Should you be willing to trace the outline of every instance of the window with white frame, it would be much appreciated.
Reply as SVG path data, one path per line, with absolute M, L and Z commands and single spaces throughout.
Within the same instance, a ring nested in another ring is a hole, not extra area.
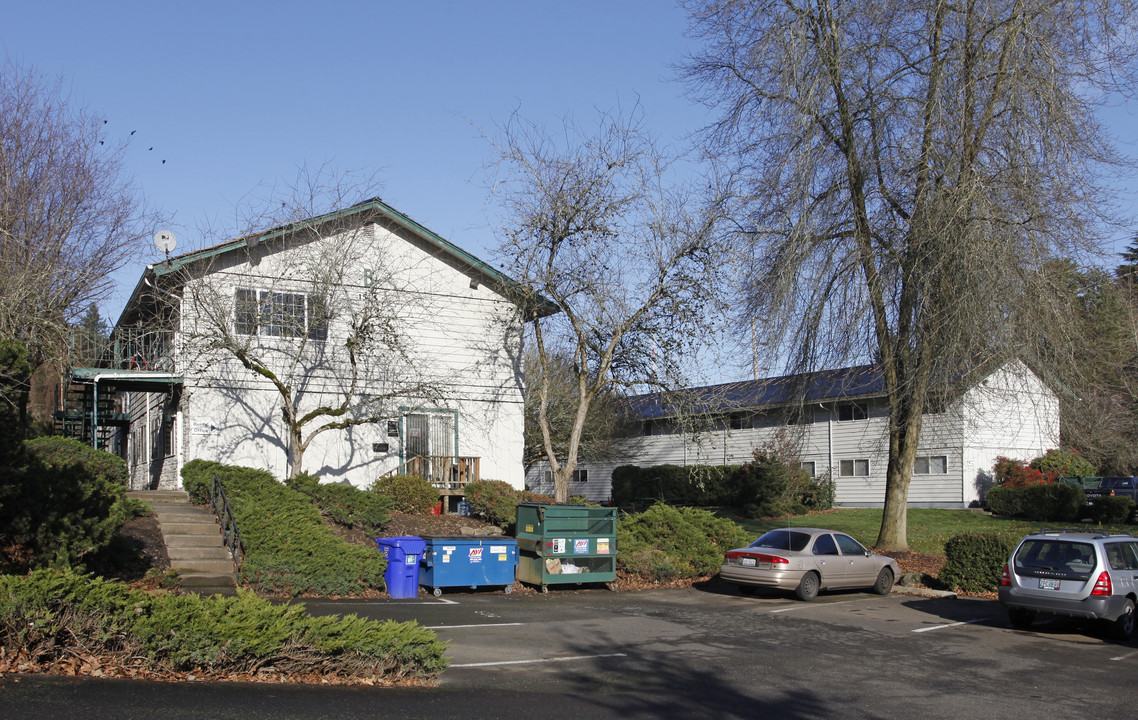
M 327 340 L 329 310 L 321 298 L 300 293 L 262 291 L 246 288 L 237 288 L 235 292 L 234 313 L 234 329 L 236 333 L 246 335 L 262 335 L 278 337 L 301 337 L 305 335 L 314 340 Z
M 588 470 L 579 468 L 574 470 L 571 475 L 570 482 L 579 483 L 584 483 L 588 481 Z M 547 470 L 543 472 L 543 479 L 545 483 L 553 483 L 553 476 L 552 471 Z
M 869 459 L 844 459 L 839 461 L 839 476 L 844 477 L 867 477 L 870 473 L 870 464 Z
M 943 455 L 939 456 L 918 456 L 915 461 L 913 472 L 914 475 L 947 474 L 947 457 Z
M 837 406 L 838 421 L 847 421 L 866 420 L 868 415 L 866 404 L 851 402 L 849 403 L 842 403 Z

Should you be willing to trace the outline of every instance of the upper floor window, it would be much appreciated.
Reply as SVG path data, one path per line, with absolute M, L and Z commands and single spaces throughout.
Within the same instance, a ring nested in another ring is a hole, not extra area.
M 844 421 L 865 420 L 868 416 L 866 403 L 854 403 L 840 403 L 837 408 L 838 421 Z
M 301 337 L 305 335 L 314 340 L 327 340 L 329 312 L 320 298 L 299 293 L 289 293 L 238 288 L 235 293 L 234 329 L 236 333 L 246 335 L 258 334 L 279 337 Z

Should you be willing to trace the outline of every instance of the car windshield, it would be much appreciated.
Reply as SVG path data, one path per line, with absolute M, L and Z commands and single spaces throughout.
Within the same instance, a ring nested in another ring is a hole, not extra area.
M 749 546 L 782 550 L 801 551 L 808 545 L 811 537 L 808 533 L 788 530 L 773 530 L 764 534 Z
M 1094 546 L 1088 543 L 1059 539 L 1031 539 L 1024 542 L 1015 556 L 1016 573 L 1026 570 L 1088 572 L 1095 564 Z

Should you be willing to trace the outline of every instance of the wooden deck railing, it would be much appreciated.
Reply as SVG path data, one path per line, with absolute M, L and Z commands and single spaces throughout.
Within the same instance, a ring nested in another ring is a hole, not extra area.
M 468 482 L 480 481 L 480 457 L 472 456 L 417 456 L 409 459 L 387 475 L 396 475 L 400 474 L 424 477 L 443 494 L 463 494 L 462 490 Z

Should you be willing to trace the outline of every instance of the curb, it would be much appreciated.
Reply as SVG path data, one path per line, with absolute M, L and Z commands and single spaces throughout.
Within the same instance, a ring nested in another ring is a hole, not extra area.
M 932 598 L 958 598 L 957 592 L 951 591 L 937 590 L 925 588 L 897 586 L 894 586 L 892 593 Z

